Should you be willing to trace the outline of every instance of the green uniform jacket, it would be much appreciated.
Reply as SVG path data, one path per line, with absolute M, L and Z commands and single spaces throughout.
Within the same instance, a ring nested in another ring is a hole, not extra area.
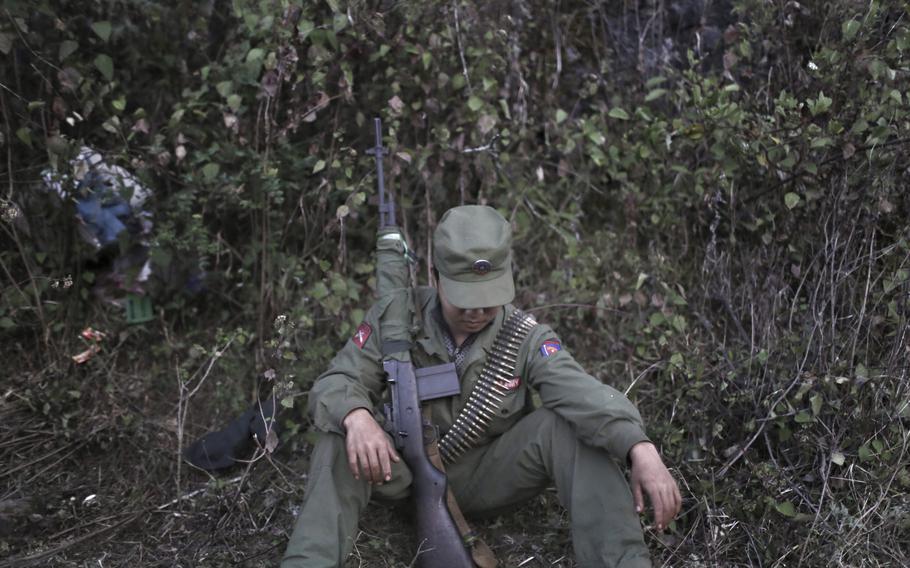
M 541 403 L 571 424 L 579 439 L 590 446 L 603 448 L 622 463 L 626 463 L 629 450 L 638 442 L 647 441 L 640 414 L 625 395 L 586 373 L 564 347 L 545 356 L 540 347 L 547 340 L 560 340 L 548 325 L 540 324 L 533 329 L 521 348 L 516 369 L 518 382 L 505 399 L 498 417 L 492 421 L 486 436 L 478 445 L 482 445 L 506 431 L 520 419 L 534 409 L 530 388 L 537 390 Z M 380 324 L 394 294 L 382 298 L 372 307 L 355 335 L 334 358 L 328 370 L 317 379 L 309 395 L 309 409 L 317 429 L 344 434 L 342 419 L 356 408 L 377 409 L 386 395 L 385 377 L 382 367 Z M 480 332 L 468 352 L 461 378 L 461 395 L 432 401 L 432 414 L 442 434 L 448 431 L 468 397 L 501 326 L 516 308 L 508 304 L 489 326 Z M 416 345 L 410 352 L 416 368 L 451 362 L 443 338 L 446 331 L 435 315 L 438 299 L 434 288 L 422 287 L 415 290 L 423 313 L 423 328 L 415 338 Z

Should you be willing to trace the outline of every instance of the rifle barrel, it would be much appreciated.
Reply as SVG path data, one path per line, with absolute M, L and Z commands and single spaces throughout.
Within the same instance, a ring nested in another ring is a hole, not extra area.
M 387 151 L 382 145 L 382 127 L 381 118 L 374 118 L 375 144 L 374 148 L 370 151 L 374 156 L 376 161 L 377 179 L 379 194 L 380 228 L 390 227 L 394 227 L 396 222 L 394 199 L 389 199 L 386 194 L 384 182 L 384 175 L 383 158 Z

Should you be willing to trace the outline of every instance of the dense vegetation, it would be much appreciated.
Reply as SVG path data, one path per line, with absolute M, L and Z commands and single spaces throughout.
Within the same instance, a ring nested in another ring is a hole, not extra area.
M 281 553 L 304 482 L 307 422 L 301 411 L 287 410 L 283 449 L 262 458 L 228 482 L 187 470 L 176 456 L 190 438 L 222 423 L 271 388 L 287 407 L 302 409 L 311 380 L 358 323 L 371 297 L 375 196 L 371 117 L 382 117 L 391 151 L 385 167 L 425 282 L 428 238 L 440 213 L 458 203 L 491 203 L 515 223 L 519 304 L 560 330 L 565 343 L 593 374 L 631 393 L 684 490 L 684 512 L 666 536 L 649 535 L 655 557 L 670 566 L 894 566 L 910 554 L 910 417 L 908 305 L 910 290 L 910 152 L 910 28 L 906 1 L 737 0 L 710 2 L 532 0 L 431 2 L 256 0 L 70 2 L 7 0 L 0 16 L 1 218 L 0 225 L 0 331 L 7 372 L 0 400 L 0 539 L 1 565 L 174 565 L 273 564 Z M 144 287 L 153 304 L 153 321 L 130 326 L 110 297 L 93 293 L 112 258 L 136 245 L 125 238 L 98 254 L 80 239 L 73 201 L 42 189 L 44 171 L 73 189 L 71 157 L 88 145 L 151 188 L 153 278 Z M 507 565 L 572 565 L 563 517 L 550 494 L 523 513 L 481 526 Z M 362 566 L 407 566 L 407 524 L 390 538 L 386 511 L 375 511 L 356 553 Z M 98 353 L 80 366 L 69 357 L 87 347 L 79 332 L 88 325 L 106 332 Z

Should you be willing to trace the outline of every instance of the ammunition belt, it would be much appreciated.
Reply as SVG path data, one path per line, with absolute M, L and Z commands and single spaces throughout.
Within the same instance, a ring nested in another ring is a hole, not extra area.
M 538 324 L 534 317 L 519 310 L 516 310 L 503 325 L 497 335 L 492 348 L 477 380 L 464 406 L 449 430 L 439 441 L 439 451 L 445 464 L 450 464 L 476 444 L 485 434 L 494 416 L 498 414 L 509 389 L 509 385 L 513 380 L 520 348 L 530 332 Z

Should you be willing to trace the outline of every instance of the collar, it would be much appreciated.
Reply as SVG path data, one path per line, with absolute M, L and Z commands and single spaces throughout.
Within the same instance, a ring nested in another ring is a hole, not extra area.
M 422 332 L 423 336 L 417 339 L 417 343 L 422 347 L 423 351 L 429 355 L 438 357 L 444 360 L 449 360 L 449 355 L 446 346 L 445 335 L 450 335 L 447 326 L 443 320 L 441 312 L 441 305 L 436 294 L 434 289 L 431 289 L 433 293 L 424 307 L 424 323 Z M 437 313 L 440 315 L 437 320 Z

